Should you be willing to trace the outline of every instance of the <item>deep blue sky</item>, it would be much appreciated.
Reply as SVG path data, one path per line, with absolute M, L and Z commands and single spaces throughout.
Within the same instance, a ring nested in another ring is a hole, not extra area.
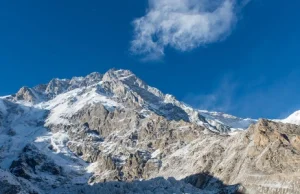
M 280 0 L 252 0 L 241 12 L 238 23 L 230 36 L 224 41 L 208 45 L 189 52 L 181 52 L 170 49 L 166 49 L 166 55 L 162 61 L 143 62 L 128 52 L 133 34 L 132 20 L 144 15 L 147 4 L 147 0 L 124 0 L 106 1 L 88 0 L 84 1 L 70 0 L 35 0 L 21 1 L 1 0 L 0 5 L 0 61 L 1 65 L 0 78 L 0 96 L 14 93 L 23 85 L 31 86 L 47 82 L 53 77 L 66 78 L 76 76 L 85 75 L 93 71 L 104 72 L 113 67 L 118 68 L 130 69 L 150 85 L 158 88 L 164 92 L 174 94 L 177 98 L 197 107 L 223 111 L 242 117 L 257 117 L 274 118 L 283 117 L 300 108 L 300 22 L 299 1 L 292 1 L 288 3 Z

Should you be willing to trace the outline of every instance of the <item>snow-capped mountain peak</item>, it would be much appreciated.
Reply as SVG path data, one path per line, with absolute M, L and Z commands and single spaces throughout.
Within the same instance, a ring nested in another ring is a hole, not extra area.
M 293 124 L 300 125 L 300 110 L 295 112 L 285 119 L 281 120 L 281 121 L 285 123 L 289 123 Z
M 170 120 L 181 120 L 195 123 L 199 125 L 204 126 L 215 132 L 227 133 L 233 130 L 240 129 L 246 129 L 251 124 L 255 122 L 255 120 L 238 118 L 230 115 L 198 110 L 179 101 L 173 96 L 169 94 L 164 94 L 158 89 L 148 85 L 129 70 L 120 70 L 112 69 L 104 74 L 102 74 L 95 72 L 83 77 L 74 77 L 71 79 L 53 79 L 47 84 L 37 86 L 33 88 L 24 87 L 19 90 L 19 92 L 11 97 L 16 102 L 25 102 L 33 104 L 36 104 L 48 102 L 48 103 L 55 101 L 56 97 L 62 94 L 71 94 L 75 100 L 76 95 L 83 95 L 85 93 L 89 93 L 89 96 L 94 95 L 94 97 L 99 96 L 99 98 L 108 99 L 115 102 L 115 104 L 123 104 L 123 107 L 133 107 L 139 111 L 144 112 L 154 112 L 154 113 L 165 117 Z
M 108 181 L 125 181 L 118 184 L 118 191 L 132 188 L 131 183 L 123 183 L 127 181 L 154 179 L 144 182 L 132 183 L 136 185 L 142 184 L 145 188 L 149 188 L 150 193 L 165 192 L 155 189 L 164 189 L 168 192 L 204 193 L 199 188 L 208 189 L 208 193 L 227 193 L 227 191 L 236 191 L 237 186 L 227 187 L 208 174 L 195 174 L 193 173 L 211 171 L 218 176 L 228 180 L 228 174 L 234 173 L 237 178 L 243 166 L 243 171 L 248 170 L 249 164 L 258 164 L 259 168 L 266 163 L 259 161 L 264 158 L 252 155 L 269 152 L 261 146 L 275 141 L 284 143 L 288 142 L 281 133 L 275 133 L 282 123 L 270 123 L 261 119 L 256 125 L 250 125 L 258 122 L 253 119 L 244 119 L 224 113 L 201 110 L 196 109 L 178 100 L 172 94 L 165 94 L 156 88 L 150 86 L 130 71 L 112 69 L 103 74 L 92 73 L 84 77 L 74 77 L 70 79 L 53 79 L 48 83 L 32 87 L 23 87 L 15 94 L 0 98 L 0 179 L 0 183 L 24 190 L 29 193 L 79 193 L 83 191 L 87 193 L 110 192 L 112 188 L 116 188 L 116 183 L 104 183 Z M 300 138 L 296 136 L 298 130 L 297 126 L 288 126 L 294 129 L 290 135 L 293 145 L 283 148 L 300 147 Z M 299 111 L 288 118 L 288 122 L 296 122 L 300 115 Z M 169 177 L 170 175 L 178 179 L 156 179 L 157 176 Z M 251 180 L 246 172 L 240 180 Z M 98 184 L 103 183 L 93 188 L 89 184 Z M 206 185 L 199 185 L 205 179 Z M 293 151 L 283 153 L 297 153 Z M 244 130 L 251 126 L 249 131 Z M 288 164 L 289 170 L 292 165 Z

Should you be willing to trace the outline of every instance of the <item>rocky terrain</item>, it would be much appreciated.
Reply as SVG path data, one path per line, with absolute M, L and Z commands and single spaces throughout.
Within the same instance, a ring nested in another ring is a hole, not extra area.
M 71 79 L 53 79 L 47 84 L 39 85 L 33 88 L 23 87 L 16 94 L 0 98 L 0 193 L 196 193 L 300 193 L 299 185 L 300 173 L 300 125 L 300 118 L 297 113 L 284 120 L 244 119 L 223 113 L 205 111 L 195 109 L 175 99 L 172 95 L 164 94 L 157 89 L 149 86 L 130 71 L 113 69 L 103 74 L 93 73 L 85 77 L 75 77 Z

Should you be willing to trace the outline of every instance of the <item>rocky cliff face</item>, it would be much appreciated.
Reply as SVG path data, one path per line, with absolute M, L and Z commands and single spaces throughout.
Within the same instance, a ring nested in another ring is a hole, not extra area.
M 208 172 L 215 177 L 217 177 L 226 184 L 240 184 L 244 187 L 243 191 L 247 193 L 300 193 L 297 185 L 299 182 L 299 151 L 297 147 L 297 143 L 300 127 L 295 125 L 285 124 L 264 120 L 259 120 L 257 124 L 251 126 L 248 130 L 231 137 L 225 137 L 211 136 L 201 137 L 192 142 L 186 147 L 177 151 L 163 159 L 161 170 L 153 176 L 169 176 L 170 174 L 179 179 L 193 173 L 196 168 L 201 172 Z M 193 165 L 183 165 L 189 163 Z
M 111 70 L 104 74 L 93 73 L 85 77 L 77 77 L 69 80 L 53 79 L 50 83 L 37 86 L 33 88 L 24 87 L 16 95 L 0 98 L 0 166 L 1 170 L 0 193 L 106 193 L 233 193 L 237 192 L 252 193 L 300 193 L 297 187 L 300 167 L 300 131 L 298 126 L 265 120 L 244 119 L 221 113 L 196 110 L 178 101 L 171 95 L 165 95 L 157 89 L 149 86 L 128 70 Z

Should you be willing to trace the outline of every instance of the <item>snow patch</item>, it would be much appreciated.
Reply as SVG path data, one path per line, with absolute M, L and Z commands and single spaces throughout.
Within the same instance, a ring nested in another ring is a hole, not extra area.
M 0 112 L 3 112 L 1 113 L 6 114 L 7 112 L 7 108 L 4 103 L 3 100 L 0 99 Z
M 69 124 L 68 118 L 76 113 L 81 110 L 84 106 L 94 104 L 100 103 L 104 106 L 110 111 L 113 111 L 117 107 L 121 107 L 120 104 L 112 100 L 108 97 L 98 93 L 96 88 L 91 87 L 89 88 L 83 88 L 75 89 L 66 93 L 64 93 L 45 103 L 39 104 L 35 106 L 50 110 L 51 112 L 46 122 L 46 125 L 53 124 Z
M 158 149 L 151 154 L 151 158 L 157 158 L 157 156 L 161 153 L 160 149 Z
M 295 112 L 285 119 L 281 120 L 278 120 L 284 123 L 288 123 L 293 124 L 300 125 L 300 110 Z

